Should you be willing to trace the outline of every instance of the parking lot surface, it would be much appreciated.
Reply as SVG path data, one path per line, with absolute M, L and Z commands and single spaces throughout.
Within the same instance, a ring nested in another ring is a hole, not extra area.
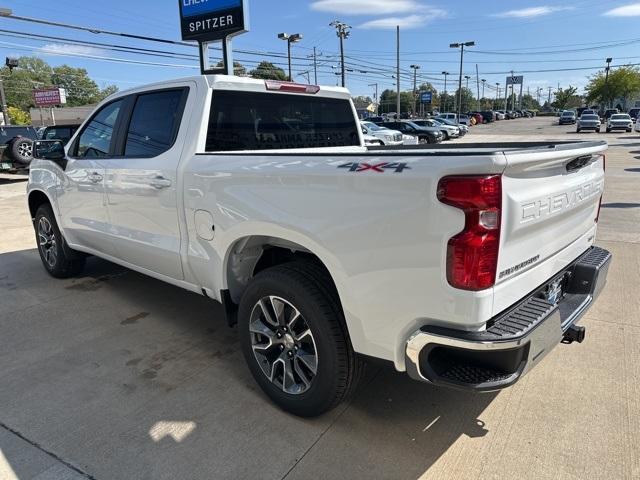
M 607 139 L 612 146 L 607 155 L 606 188 L 597 243 L 615 254 L 606 289 L 581 323 L 588 329 L 585 343 L 559 346 L 519 384 L 498 393 L 472 394 L 420 384 L 388 368 L 372 365 L 353 399 L 324 417 L 306 421 L 281 412 L 268 401 L 251 378 L 238 346 L 236 331 L 227 327 L 219 306 L 204 298 L 97 259 L 90 259 L 83 277 L 64 281 L 49 278 L 40 264 L 26 206 L 24 179 L 6 176 L 0 178 L 0 479 L 193 479 L 315 479 L 319 478 L 386 479 L 640 479 L 640 279 L 640 134 L 576 134 L 573 126 L 557 126 L 555 118 L 509 120 L 476 127 L 462 142 L 588 139 Z

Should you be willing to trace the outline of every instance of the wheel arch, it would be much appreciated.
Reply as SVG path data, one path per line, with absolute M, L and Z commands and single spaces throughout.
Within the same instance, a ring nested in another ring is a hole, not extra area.
M 53 208 L 53 203 L 47 194 L 41 190 L 36 189 L 29 191 L 28 198 L 28 202 L 29 210 L 32 221 L 35 219 L 36 213 L 39 207 L 44 204 L 49 204 Z M 54 212 L 55 215 L 55 209 Z

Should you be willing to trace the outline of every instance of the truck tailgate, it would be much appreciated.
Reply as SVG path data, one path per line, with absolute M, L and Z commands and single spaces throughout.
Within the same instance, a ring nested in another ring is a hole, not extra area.
M 607 148 L 606 142 L 595 142 L 587 144 L 559 146 L 536 150 L 505 151 L 507 163 L 502 182 L 503 195 L 501 239 L 495 288 L 494 313 L 500 312 L 547 280 L 568 265 L 593 243 L 600 200 L 604 189 L 604 152 Z

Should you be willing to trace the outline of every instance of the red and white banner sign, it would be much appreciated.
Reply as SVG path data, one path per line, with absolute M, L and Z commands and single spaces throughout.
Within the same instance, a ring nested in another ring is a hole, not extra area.
M 33 97 L 35 105 L 39 107 L 50 106 L 54 106 L 66 103 L 66 93 L 64 89 L 55 87 L 51 87 L 53 88 L 36 89 L 33 90 Z

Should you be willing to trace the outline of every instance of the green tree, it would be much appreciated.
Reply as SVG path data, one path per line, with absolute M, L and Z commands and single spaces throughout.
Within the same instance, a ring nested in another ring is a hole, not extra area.
M 86 70 L 81 68 L 76 68 L 66 65 L 62 65 L 53 69 L 51 80 L 53 84 L 65 89 L 67 93 L 67 106 L 71 107 L 97 103 L 100 99 L 100 89 L 96 83 L 90 79 Z
M 257 68 L 248 73 L 253 78 L 263 79 L 267 79 L 284 81 L 288 79 L 288 76 L 283 69 L 276 66 L 272 63 L 263 61 L 257 66 Z
M 397 112 L 397 92 L 393 90 L 388 89 L 383 91 L 380 97 L 380 113 L 391 113 L 389 112 L 403 113 L 413 111 L 415 98 L 412 91 L 400 92 L 400 112 Z
M 99 96 L 101 97 L 100 100 L 102 100 L 113 94 L 117 93 L 120 89 L 116 86 L 114 85 L 110 85 L 102 89 Z
M 240 63 L 234 61 L 234 75 L 239 76 L 245 76 L 247 75 L 247 71 L 245 67 Z M 223 68 L 224 64 L 222 60 L 216 64 L 216 68 Z
M 465 87 L 462 87 L 462 105 L 461 112 L 467 112 L 476 109 L 477 104 L 475 99 L 471 90 Z M 455 104 L 457 109 L 458 102 L 460 97 L 460 91 L 461 90 L 457 89 L 454 95 Z
M 605 72 L 600 72 L 590 78 L 586 90 L 586 98 L 588 103 L 599 102 L 604 106 L 613 104 L 616 99 L 621 99 L 625 109 L 628 101 L 633 97 L 640 93 L 640 70 L 636 67 L 620 67 L 610 71 L 608 81 L 606 81 L 606 76 Z
M 30 114 L 16 107 L 11 106 L 7 108 L 8 112 L 8 115 L 13 125 L 31 125 L 31 119 Z
M 538 102 L 532 95 L 528 94 L 524 94 L 522 100 L 522 107 L 527 110 L 540 110 L 541 106 Z
M 367 108 L 369 105 L 373 103 L 373 100 L 368 96 L 358 96 L 353 98 L 353 100 L 355 107 L 359 109 L 363 108 Z
M 576 108 L 582 105 L 582 98 L 577 93 L 577 88 L 570 86 L 566 89 L 562 89 L 558 90 L 555 94 L 555 100 L 552 104 L 553 107 L 559 110 L 564 110 L 572 108 Z

